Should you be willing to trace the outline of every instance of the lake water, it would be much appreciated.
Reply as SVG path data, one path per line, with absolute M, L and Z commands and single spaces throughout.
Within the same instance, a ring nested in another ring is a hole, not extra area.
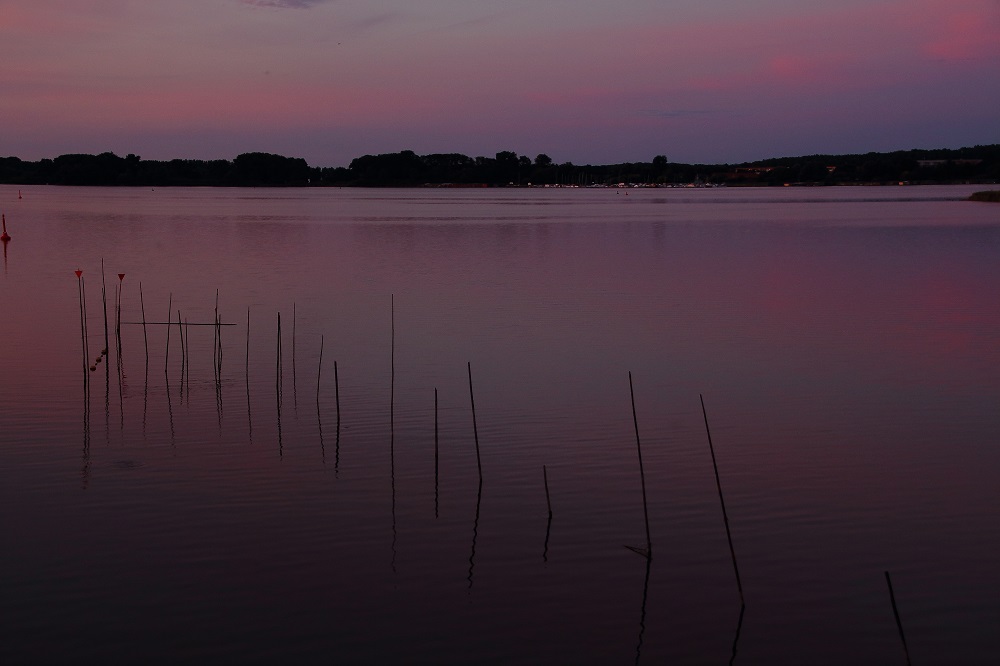
M 0 285 L 0 635 L 0 661 L 14 662 L 271 662 L 476 664 L 905 664 L 884 571 L 889 571 L 909 652 L 915 664 L 995 664 L 1000 608 L 1000 206 L 962 201 L 975 187 L 593 190 L 318 190 L 54 188 L 1 186 L 0 199 L 10 235 Z M 743 592 L 743 615 L 699 395 L 704 396 Z M 647 547 L 636 425 L 640 440 L 653 557 L 648 559 L 623 546 Z M 110 353 L 96 363 L 105 344 L 103 261 Z M 86 336 L 81 336 L 81 285 L 86 299 Z M 114 329 L 120 299 L 120 346 Z

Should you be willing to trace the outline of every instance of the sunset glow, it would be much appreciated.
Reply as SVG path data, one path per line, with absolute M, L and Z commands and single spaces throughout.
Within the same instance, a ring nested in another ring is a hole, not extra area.
M 683 162 L 737 162 L 777 156 L 965 146 L 1000 142 L 995 110 L 1000 107 L 1000 3 L 995 0 L 850 0 L 834 4 L 764 0 L 749 8 L 729 0 L 701 2 L 548 3 L 435 0 L 417 5 L 392 0 L 374 5 L 346 0 L 175 0 L 169 3 L 45 0 L 29 3 L 0 0 L 0 111 L 5 122 L 0 154 L 36 160 L 69 152 L 136 153 L 147 159 L 230 159 L 241 152 L 264 151 L 306 158 L 314 166 L 342 166 L 361 154 L 404 150 L 491 155 L 502 149 L 582 164 L 648 160 L 659 153 Z

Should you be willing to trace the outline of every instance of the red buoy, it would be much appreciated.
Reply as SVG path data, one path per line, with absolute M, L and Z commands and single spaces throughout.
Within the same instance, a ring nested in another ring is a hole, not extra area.
M 0 235 L 0 241 L 6 242 L 10 240 L 11 238 L 7 232 L 6 227 L 5 219 L 5 215 L 0 214 L 0 220 L 2 220 L 2 235 Z

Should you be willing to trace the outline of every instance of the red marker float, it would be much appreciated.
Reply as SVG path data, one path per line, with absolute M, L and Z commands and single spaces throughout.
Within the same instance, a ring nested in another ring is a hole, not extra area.
M 0 235 L 0 241 L 5 242 L 5 243 L 11 240 L 11 238 L 7 232 L 6 227 L 5 219 L 5 215 L 0 214 L 0 220 L 2 220 L 2 235 Z

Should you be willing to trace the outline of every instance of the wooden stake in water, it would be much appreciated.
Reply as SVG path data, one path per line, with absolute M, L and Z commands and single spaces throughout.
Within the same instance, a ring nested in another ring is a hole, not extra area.
M 81 337 L 83 360 L 84 384 L 85 388 L 89 378 L 89 356 L 87 348 L 84 309 L 83 293 L 82 270 L 76 270 L 75 273 L 78 278 L 78 290 L 81 330 Z
M 473 387 L 471 369 L 471 362 L 467 362 L 470 393 L 470 399 L 472 414 L 474 433 L 474 437 L 477 460 L 477 467 L 481 486 L 482 481 L 482 472 L 480 451 L 476 418 Z
M 247 316 L 246 343 L 246 358 L 245 373 L 247 378 L 247 382 L 249 386 L 249 367 L 250 345 L 250 310 L 248 307 Z
M 221 364 L 220 355 L 222 351 L 219 347 L 220 336 L 219 335 L 219 290 L 215 289 L 215 316 L 214 327 L 212 333 L 212 373 L 217 384 L 219 381 L 219 367 Z
M 277 314 L 277 339 L 276 362 L 276 391 L 280 405 L 282 381 L 281 336 L 281 322 L 280 311 Z
M 87 308 L 85 281 L 82 277 L 82 270 L 81 272 L 80 282 L 82 297 L 83 319 L 85 354 L 85 364 L 89 365 L 90 361 L 89 340 L 89 328 Z M 88 380 L 88 387 L 89 385 L 89 378 Z
M 181 315 L 181 311 L 177 309 L 178 320 L 177 318 L 178 333 L 181 349 L 181 378 L 180 376 L 181 395 L 183 395 L 185 373 L 187 366 L 187 351 L 185 342 L 185 338 Z
M 296 305 L 293 301 L 292 341 L 292 363 L 293 385 L 293 404 L 297 409 L 297 382 L 296 359 L 296 324 L 297 320 Z
M 334 364 L 335 394 L 335 398 L 337 414 L 335 437 L 335 462 L 334 466 L 335 474 L 335 478 L 339 473 L 339 450 L 340 434 L 341 420 L 339 394 L 339 382 L 337 361 L 335 359 Z
M 148 360 L 149 356 L 148 351 L 148 342 L 145 316 L 144 311 L 144 305 L 142 289 L 140 280 L 139 286 L 141 310 L 145 353 L 147 367 L 148 365 Z
M 390 433 L 394 433 L 394 294 L 390 295 L 390 330 L 391 334 L 390 347 Z
M 722 510 L 727 537 L 741 602 L 745 603 L 737 561 L 734 549 L 728 517 L 724 500 L 718 468 L 707 417 L 703 396 L 699 394 L 713 465 L 720 503 Z
M 116 294 L 115 322 L 116 348 L 119 356 L 121 352 L 121 310 L 123 286 L 124 273 L 118 273 L 119 283 Z
M 282 395 L 282 369 L 281 346 L 281 322 L 280 311 L 277 314 L 277 341 L 276 364 L 276 404 L 277 418 L 276 422 L 277 426 L 278 438 L 279 458 L 283 458 L 283 445 L 281 423 Z
M 170 323 L 172 316 L 172 291 L 169 295 L 168 306 L 167 328 L 165 357 L 165 374 L 168 373 L 169 349 L 170 335 L 170 331 L 171 327 Z
M 184 319 L 183 334 L 185 353 L 184 360 L 184 377 L 185 375 L 188 391 L 188 397 L 190 398 L 190 347 L 190 325 L 187 319 Z
M 246 363 L 245 370 L 246 390 L 248 414 L 248 439 L 252 444 L 252 417 L 250 391 L 249 368 L 250 331 L 250 310 L 248 307 L 247 316 L 246 345 Z
M 324 337 L 325 336 L 321 335 L 321 344 L 319 354 L 317 377 L 316 397 L 317 405 L 319 404 L 320 392 L 321 377 L 322 365 L 323 349 L 324 345 Z
M 102 266 L 102 297 L 104 314 L 105 334 L 105 340 L 104 353 L 107 354 L 110 347 L 109 344 L 108 316 L 107 312 L 106 291 L 106 287 L 104 265 L 104 261 L 102 257 L 101 268 Z
M 547 505 L 548 511 L 546 534 L 543 549 L 543 561 L 547 563 L 547 554 L 553 514 L 552 510 L 548 483 L 547 478 L 547 468 L 543 464 L 543 479 Z
M 911 662 L 905 637 L 894 594 L 891 580 L 889 572 L 885 571 L 884 573 L 888 588 L 892 607 L 903 649 L 907 665 L 909 666 Z
M 217 313 L 216 318 L 215 332 L 217 343 L 218 353 L 216 367 L 216 374 L 217 382 L 221 384 L 223 352 L 221 333 L 222 327 L 221 318 Z
M 337 416 L 337 431 L 339 436 L 340 418 L 341 420 L 339 393 L 339 382 L 337 361 L 335 359 L 334 364 L 335 392 L 335 400 Z
M 552 509 L 550 497 L 549 487 L 547 479 L 547 468 L 543 464 L 543 479 L 546 498 L 549 518 L 551 518 L 553 514 Z
M 640 549 L 630 548 L 634 551 L 651 559 L 651 541 L 646 488 L 640 442 L 634 397 L 634 393 L 631 373 L 630 370 L 628 374 L 634 427 L 635 431 L 641 483 L 646 536 L 647 536 L 647 546 L 644 553 Z
M 434 393 L 434 458 L 435 480 L 435 519 L 439 514 L 439 435 L 438 412 L 438 391 L 435 386 Z

